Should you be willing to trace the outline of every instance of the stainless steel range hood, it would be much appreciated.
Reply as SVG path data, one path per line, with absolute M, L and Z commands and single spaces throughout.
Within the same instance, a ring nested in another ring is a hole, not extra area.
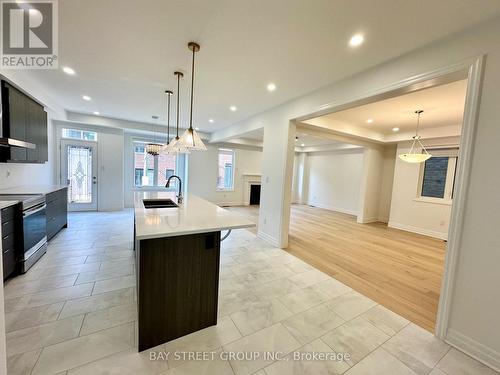
M 9 147 L 16 147 L 29 149 L 33 149 L 37 148 L 35 144 L 24 141 L 14 139 L 10 138 L 0 138 L 0 146 Z

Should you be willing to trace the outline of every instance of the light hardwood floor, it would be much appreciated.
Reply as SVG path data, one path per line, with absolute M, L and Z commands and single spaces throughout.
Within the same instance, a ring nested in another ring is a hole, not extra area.
M 302 205 L 293 205 L 291 212 L 290 237 L 287 251 L 377 302 L 429 331 L 434 331 L 443 270 L 446 245 L 444 241 L 387 227 L 384 223 L 358 224 L 353 216 Z M 232 207 L 231 209 L 242 213 L 258 222 L 258 206 L 251 207 Z

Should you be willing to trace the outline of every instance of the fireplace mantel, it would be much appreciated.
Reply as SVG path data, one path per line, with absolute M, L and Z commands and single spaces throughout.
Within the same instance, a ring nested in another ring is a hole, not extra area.
M 250 189 L 251 185 L 261 185 L 261 174 L 244 173 L 243 175 L 242 173 L 243 185 L 243 191 L 244 195 L 243 200 L 244 205 L 249 205 L 250 203 Z

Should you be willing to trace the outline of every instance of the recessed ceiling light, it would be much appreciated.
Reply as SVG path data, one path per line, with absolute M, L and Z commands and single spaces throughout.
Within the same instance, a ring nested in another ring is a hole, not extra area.
M 214 119 L 211 118 L 207 121 L 210 123 L 214 123 Z
M 303 143 L 302 142 L 301 147 L 304 147 L 306 145 Z
M 97 115 L 97 116 L 101 114 L 99 113 L 101 112 L 97 111 L 92 112 L 95 114 L 93 115 Z
M 237 107 L 233 105 L 234 106 L 230 106 L 230 110 L 234 112 L 235 111 L 237 110 Z
M 370 124 L 374 122 L 375 121 L 371 118 L 370 118 L 366 120 L 366 123 Z
M 71 68 L 66 66 L 62 68 L 64 69 L 63 70 L 66 74 L 70 75 L 74 75 L 77 73 Z
M 269 83 L 267 86 L 267 90 L 271 92 L 275 90 L 276 89 L 276 85 L 273 83 Z
M 84 95 L 82 96 L 83 100 L 88 101 L 92 100 L 91 99 L 91 97 L 86 95 Z
M 398 132 L 400 130 L 399 127 L 395 127 L 391 130 L 394 132 Z
M 349 43 L 349 45 L 352 47 L 357 47 L 361 45 L 364 41 L 364 37 L 363 34 L 357 33 L 359 34 L 355 34 L 350 38 Z

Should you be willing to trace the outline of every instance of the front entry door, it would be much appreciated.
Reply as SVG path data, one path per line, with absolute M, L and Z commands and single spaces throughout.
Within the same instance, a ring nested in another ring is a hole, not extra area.
M 61 140 L 61 179 L 63 184 L 68 184 L 68 209 L 72 211 L 97 211 L 97 144 L 92 142 L 69 140 Z

